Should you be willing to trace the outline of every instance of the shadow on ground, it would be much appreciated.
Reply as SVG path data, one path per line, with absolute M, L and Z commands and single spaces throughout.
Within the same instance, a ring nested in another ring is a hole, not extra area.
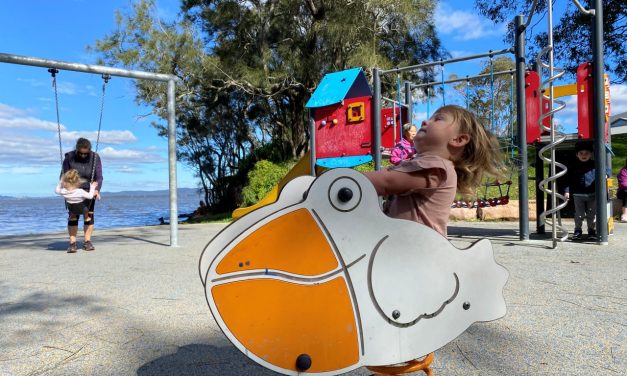
M 203 344 L 193 344 L 182 346 L 177 349 L 176 353 L 160 357 L 141 366 L 137 371 L 137 375 L 144 376 L 178 375 L 183 376 L 201 375 L 206 376 L 250 375 L 269 376 L 277 374 L 262 367 L 251 360 L 229 343 L 225 343 L 225 346 L 218 346 Z
M 518 233 L 517 229 L 507 228 L 498 229 L 492 228 L 458 226 L 453 224 L 448 227 L 448 237 L 471 238 L 484 238 L 504 240 L 518 240 Z
M 36 313 L 53 316 L 56 312 L 77 311 L 87 312 L 90 314 L 95 314 L 107 308 L 105 302 L 92 296 L 76 295 L 67 295 L 56 293 L 31 292 L 20 296 L 17 294 L 15 289 L 10 289 L 4 285 L 0 285 L 0 320 L 6 319 L 10 316 L 28 317 L 33 318 L 32 314 Z M 18 295 L 13 297 L 10 295 Z

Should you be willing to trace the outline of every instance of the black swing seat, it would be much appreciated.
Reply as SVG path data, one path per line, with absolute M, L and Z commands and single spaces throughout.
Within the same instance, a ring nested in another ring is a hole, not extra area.
M 91 201 L 90 199 L 87 199 L 83 201 L 78 203 L 70 203 L 66 202 L 66 207 L 69 213 L 71 213 L 77 215 L 77 216 L 84 215 L 84 212 L 85 208 L 89 208 Z

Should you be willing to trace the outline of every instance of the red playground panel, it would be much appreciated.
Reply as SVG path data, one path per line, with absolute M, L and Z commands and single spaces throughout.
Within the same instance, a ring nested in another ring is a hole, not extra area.
M 400 140 L 402 136 L 402 124 L 405 124 L 408 120 L 408 112 L 406 108 L 400 107 L 400 112 L 397 106 L 395 110 L 393 107 L 381 108 L 381 147 L 390 149 L 394 147 Z M 396 120 L 394 120 L 394 111 L 396 114 Z M 393 128 L 396 124 L 396 129 Z
M 540 85 L 538 72 L 534 71 L 527 71 L 525 74 L 526 120 L 527 142 L 529 144 L 541 141 L 542 132 L 539 125 L 540 113 L 540 99 L 542 95 L 539 90 Z M 543 109 L 543 113 L 549 112 L 549 100 L 542 98 Z M 549 116 L 543 120 L 543 125 L 548 128 L 550 127 Z
M 578 114 L 578 138 L 583 139 L 593 139 L 594 137 L 594 86 L 592 74 L 593 70 L 592 63 L 586 62 L 578 66 L 577 73 L 577 92 Z M 608 122 L 610 114 L 609 80 L 606 74 L 604 78 L 605 98 L 605 109 L 604 107 L 605 117 L 604 132 L 605 138 L 604 140 L 607 144 L 608 138 Z
M 370 154 L 372 146 L 371 103 L 371 96 L 364 96 L 344 100 L 338 104 L 315 109 L 314 118 L 316 129 L 315 135 L 316 155 L 318 159 Z

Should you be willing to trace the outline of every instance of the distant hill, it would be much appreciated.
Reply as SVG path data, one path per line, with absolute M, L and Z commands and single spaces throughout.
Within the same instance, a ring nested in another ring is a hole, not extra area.
M 102 195 L 111 196 L 135 196 L 139 197 L 156 196 L 168 196 L 169 192 L 168 190 L 140 191 L 142 190 L 132 191 L 109 192 L 105 190 Z M 177 188 L 177 196 L 196 196 L 200 195 L 198 189 L 194 188 Z M 12 196 L 6 196 L 0 195 L 0 200 L 21 199 L 29 198 L 29 196 L 22 196 L 18 197 Z M 45 196 L 41 197 L 36 198 L 45 198 L 58 197 L 56 196 Z
M 142 191 L 141 190 L 133 191 L 107 192 L 106 190 L 102 193 L 111 196 L 161 196 L 169 194 L 169 190 Z M 177 188 L 177 195 L 199 195 L 198 189 L 194 188 Z

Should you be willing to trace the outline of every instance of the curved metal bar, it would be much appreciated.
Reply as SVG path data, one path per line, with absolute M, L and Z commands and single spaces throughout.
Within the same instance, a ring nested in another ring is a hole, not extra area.
M 553 248 L 556 248 L 558 240 L 563 241 L 567 239 L 568 231 L 562 226 L 561 221 L 560 212 L 567 204 L 566 198 L 557 192 L 556 185 L 556 180 L 567 173 L 567 167 L 563 164 L 556 161 L 555 154 L 555 148 L 567 138 L 563 133 L 556 131 L 553 122 L 554 114 L 565 108 L 565 102 L 554 98 L 553 83 L 566 73 L 563 69 L 555 68 L 553 64 L 552 5 L 549 1 L 548 8 L 548 42 L 546 47 L 537 55 L 536 60 L 538 73 L 541 79 L 543 68 L 548 69 L 548 75 L 547 79 L 541 82 L 539 90 L 543 99 L 547 99 L 551 109 L 544 113 L 543 104 L 543 100 L 540 100 L 540 112 L 539 123 L 542 130 L 550 132 L 550 142 L 538 151 L 539 157 L 545 162 L 549 163 L 550 169 L 548 177 L 540 181 L 538 185 L 540 190 L 551 196 L 551 208 L 546 210 L 539 215 L 539 219 L 550 223 L 552 227 L 552 238 Z M 549 127 L 544 126 L 544 119 L 549 118 Z M 543 62 L 542 57 L 547 56 L 548 64 Z M 556 167 L 562 168 L 560 172 L 556 172 Z M 550 157 L 544 154 L 548 151 L 550 152 Z M 547 216 L 551 216 L 551 219 L 547 221 Z M 548 84 L 548 90 L 544 89 Z M 557 204 L 560 199 L 561 203 Z M 559 231 L 559 238 L 557 233 Z
M 572 0 L 573 4 L 574 3 L 581 13 L 585 14 L 583 15 L 594 16 L 595 14 L 595 10 L 593 9 L 586 9 L 580 4 L 578 0 Z

